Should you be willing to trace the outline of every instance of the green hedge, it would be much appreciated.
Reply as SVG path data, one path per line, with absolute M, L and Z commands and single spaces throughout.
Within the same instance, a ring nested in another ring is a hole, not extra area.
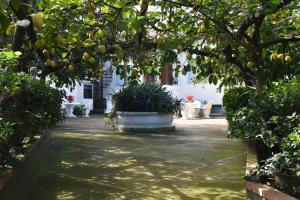
M 2 152 L 2 160 L 5 160 L 5 156 L 3 152 L 8 151 L 12 148 L 17 149 L 21 149 L 25 138 L 32 138 L 35 134 L 40 134 L 42 129 L 54 126 L 58 121 L 62 120 L 61 105 L 64 95 L 64 93 L 56 89 L 52 88 L 44 81 L 34 79 L 32 76 L 22 73 L 1 73 L 0 78 L 0 116 L 1 120 L 0 129 L 0 148 Z
M 263 181 L 265 176 L 289 176 L 300 177 L 300 127 L 300 79 L 293 79 L 293 80 L 284 82 L 284 81 L 272 83 L 270 87 L 266 89 L 261 96 L 256 96 L 252 90 L 247 88 L 235 88 L 227 91 L 224 97 L 223 102 L 226 110 L 229 127 L 228 128 L 228 136 L 231 138 L 239 138 L 248 141 L 255 141 L 257 150 L 257 155 L 260 166 L 253 174 Z M 299 197 L 300 191 L 295 191 L 293 183 L 285 183 L 285 185 L 279 185 L 283 190 Z

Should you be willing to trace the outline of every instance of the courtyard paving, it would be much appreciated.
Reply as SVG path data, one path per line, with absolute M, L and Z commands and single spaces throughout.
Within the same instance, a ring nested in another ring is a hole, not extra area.
M 244 145 L 239 140 L 227 140 L 226 135 L 226 121 L 222 119 L 190 120 L 175 119 L 176 132 L 171 133 L 139 134 L 122 134 L 114 132 L 110 127 L 106 127 L 102 116 L 68 120 L 57 127 L 52 134 L 53 139 L 50 145 L 50 150 L 45 155 L 44 165 L 37 168 L 38 174 L 28 194 L 24 194 L 24 199 L 37 200 L 108 200 L 127 199 L 154 200 L 158 199 L 169 200 L 217 199 L 224 200 L 245 199 L 244 181 L 245 163 L 246 158 Z

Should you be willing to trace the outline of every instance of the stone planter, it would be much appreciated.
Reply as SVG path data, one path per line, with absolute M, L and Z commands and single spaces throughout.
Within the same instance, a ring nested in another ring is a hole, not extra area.
M 174 131 L 175 128 L 173 124 L 173 114 L 162 114 L 155 112 L 117 112 L 117 127 L 120 133 L 121 132 L 163 132 Z
M 246 199 L 249 200 L 297 200 L 297 198 L 291 196 L 268 185 L 260 183 L 250 181 L 246 181 Z M 248 144 L 247 156 L 246 169 L 246 175 L 249 175 L 250 171 L 255 169 L 258 164 L 257 159 L 257 154 L 255 146 L 257 145 L 253 144 Z M 277 184 L 281 182 L 287 182 L 286 178 L 290 180 L 289 184 L 293 184 L 298 186 L 299 183 L 299 179 L 297 179 L 289 177 L 278 177 L 277 175 L 276 180 Z
M 293 185 L 294 186 L 294 190 L 295 190 L 298 196 L 300 196 L 300 177 L 299 177 L 295 175 L 280 175 L 282 176 L 277 175 L 276 177 L 275 175 L 275 179 L 276 185 L 281 186 L 289 185 Z

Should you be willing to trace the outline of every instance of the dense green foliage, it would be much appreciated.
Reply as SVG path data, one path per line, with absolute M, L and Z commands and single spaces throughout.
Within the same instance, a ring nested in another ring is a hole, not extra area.
M 7 158 L 14 155 L 9 153 L 17 150 L 21 150 L 26 138 L 31 139 L 35 134 L 40 134 L 43 129 L 52 127 L 63 118 L 60 109 L 63 97 L 63 93 L 57 89 L 51 88 L 48 84 L 43 81 L 33 79 L 32 76 L 21 73 L 11 73 L 7 71 L 1 70 L 0 77 L 0 111 L 1 125 L 0 130 L 1 145 L 0 143 L 1 155 L 1 162 Z
M 235 112 L 241 108 L 246 107 L 249 103 L 249 102 L 254 95 L 254 90 L 248 87 L 236 87 L 226 91 L 223 97 L 223 105 L 225 106 L 227 119 L 229 122 L 230 124 L 230 120 L 235 113 Z
M 285 151 L 281 145 L 299 123 L 299 82 L 295 81 L 285 83 L 300 73 L 299 63 L 300 59 L 299 52 L 300 31 L 299 18 L 299 0 L 266 0 L 262 1 L 224 0 L 191 0 L 187 1 L 171 0 L 123 0 L 89 0 L 85 1 L 77 0 L 6 0 L 0 2 L 0 49 L 8 53 L 0 53 L 0 64 L 2 68 L 15 66 L 15 71 L 29 73 L 42 78 L 49 77 L 59 86 L 72 83 L 76 80 L 87 78 L 98 78 L 102 76 L 104 61 L 111 60 L 122 69 L 122 75 L 135 79 L 144 74 L 159 75 L 164 66 L 176 63 L 175 74 L 193 71 L 197 80 L 207 78 L 210 83 L 217 84 L 219 79 L 222 85 L 233 87 L 244 85 L 248 87 L 229 90 L 224 99 L 229 125 L 229 136 L 258 141 L 266 150 L 266 158 Z M 151 86 L 142 85 L 125 88 L 114 95 L 115 109 L 122 111 L 156 111 L 164 113 L 173 113 L 174 106 L 168 95 L 160 95 L 152 91 Z M 10 59 L 13 63 L 2 62 L 2 56 L 14 56 L 10 50 L 23 53 L 17 60 Z M 186 53 L 187 62 L 182 65 L 178 62 L 178 54 Z M 3 129 L 7 135 L 11 128 L 20 125 L 9 124 Z M 27 118 L 26 106 L 18 105 Z M 256 97 L 249 87 L 255 87 Z M 148 93 L 140 91 L 138 87 L 143 87 Z M 25 83 L 25 96 L 29 94 Z M 34 106 L 37 102 L 26 101 Z M 33 121 L 39 119 L 29 115 Z M 47 116 L 45 121 L 51 123 Z M 131 68 L 125 67 L 131 64 Z
M 229 113 L 227 116 L 229 124 L 229 130 L 228 134 L 230 138 L 238 138 L 249 141 L 255 141 L 257 145 L 258 157 L 261 162 L 259 168 L 254 174 L 260 178 L 267 176 L 277 176 L 282 177 L 286 176 L 297 177 L 300 181 L 300 134 L 299 130 L 300 126 L 300 79 L 293 79 L 292 81 L 284 82 L 278 82 L 274 83 L 260 96 L 250 95 L 244 96 L 244 94 L 251 94 L 246 88 L 229 90 L 224 97 L 224 103 L 227 113 L 227 108 L 229 108 Z M 276 185 L 293 194 L 299 193 L 290 190 L 294 183 L 286 183 L 285 187 L 282 183 Z M 234 105 L 230 103 L 235 102 Z
M 141 112 L 150 112 L 169 113 L 173 113 L 176 111 L 178 104 L 174 104 L 177 102 L 173 98 L 170 92 L 169 92 L 164 88 L 159 85 L 153 84 L 131 84 L 121 89 L 112 96 L 112 100 L 114 107 L 114 111 Z
M 60 85 L 65 82 L 71 84 L 73 80 L 91 77 L 96 78 L 102 74 L 103 64 L 106 60 L 112 60 L 115 64 L 125 68 L 129 63 L 133 63 L 132 68 L 126 70 L 132 72 L 129 77 L 135 78 L 144 73 L 159 75 L 165 64 L 177 63 L 176 74 L 183 68 L 187 71 L 192 70 L 198 80 L 208 76 L 209 82 L 216 83 L 220 79 L 223 85 L 229 85 L 233 86 L 239 83 L 245 83 L 252 86 L 256 84 L 260 94 L 262 85 L 267 85 L 269 81 L 281 79 L 291 79 L 294 75 L 299 73 L 299 63 L 298 46 L 300 25 L 295 21 L 299 20 L 298 0 L 274 0 L 270 1 L 212 0 L 203 1 L 195 0 L 186 1 L 170 0 L 142 0 L 138 1 L 128 0 L 121 1 L 95 0 L 82 1 L 78 0 L 5 0 L 0 5 L 0 29 L 3 34 L 3 48 L 22 52 L 25 56 L 20 58 L 21 64 L 19 70 L 26 72 L 33 66 L 38 70 L 41 77 L 49 75 Z M 185 51 L 189 60 L 183 67 L 178 63 L 177 54 Z M 36 13 L 42 17 L 42 24 L 31 23 L 31 20 L 36 19 Z M 30 25 L 26 28 L 23 22 L 16 26 L 16 20 L 29 20 Z M 55 62 L 54 66 L 47 63 L 48 59 Z M 14 34 L 16 29 L 20 34 Z
M 83 113 L 84 105 L 75 105 L 73 109 L 73 114 L 78 117 L 83 116 Z

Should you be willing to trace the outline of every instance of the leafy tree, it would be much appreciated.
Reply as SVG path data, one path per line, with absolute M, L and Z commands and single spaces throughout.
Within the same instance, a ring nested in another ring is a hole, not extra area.
M 3 36 L 5 40 L 11 39 L 12 45 L 6 45 L 16 51 L 23 52 L 19 70 L 24 71 L 29 71 L 28 67 L 33 66 L 38 68 L 41 78 L 50 74 L 60 84 L 87 77 L 96 77 L 102 73 L 103 63 L 107 60 L 113 60 L 115 64 L 125 67 L 130 61 L 134 66 L 130 69 L 132 79 L 143 73 L 158 75 L 166 64 L 178 63 L 177 54 L 183 51 L 187 52 L 188 65 L 184 66 L 183 72 L 192 70 L 198 80 L 208 76 L 210 83 L 216 83 L 219 78 L 223 85 L 234 85 L 244 83 L 251 86 L 256 85 L 257 94 L 261 93 L 263 85 L 267 85 L 269 81 L 285 78 L 289 79 L 299 72 L 299 61 L 297 41 L 300 41 L 298 19 L 299 21 L 298 0 L 250 0 L 246 1 L 238 0 L 209 0 L 205 1 L 195 0 L 157 0 L 153 1 L 145 0 L 138 1 L 134 0 L 117 1 L 101 0 L 96 1 L 66 0 L 53 1 L 49 0 L 6 0 L 1 3 L 2 10 L 0 19 L 2 29 L 9 33 L 16 27 L 11 22 L 17 22 L 16 30 L 13 37 Z M 43 16 L 44 25 L 34 23 L 30 23 L 27 27 L 21 26 L 24 19 L 35 22 L 39 18 L 36 14 Z M 181 66 L 177 64 L 176 73 L 178 74 Z M 29 63 L 33 60 L 34 64 Z

